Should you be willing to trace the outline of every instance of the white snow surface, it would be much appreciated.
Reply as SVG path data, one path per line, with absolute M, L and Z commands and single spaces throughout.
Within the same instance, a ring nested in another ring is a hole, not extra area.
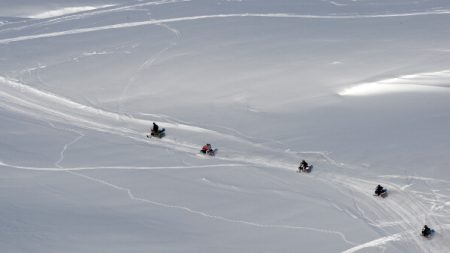
M 0 9 L 0 252 L 332 252 L 450 252 L 450 83 L 450 2 L 445 0 L 155 0 L 1 0 Z M 145 138 L 154 121 L 167 131 L 163 139 Z M 207 142 L 220 150 L 214 157 L 200 155 L 199 150 Z M 302 158 L 315 166 L 310 174 L 295 173 Z M 437 231 L 432 239 L 421 238 L 420 231 L 425 223 Z M 389 196 L 383 199 L 372 196 L 378 183 L 388 188 Z
M 56 17 L 79 12 L 95 10 L 95 9 L 111 7 L 113 5 L 104 5 L 102 6 L 85 6 L 71 7 L 67 7 L 60 9 L 51 10 L 29 16 L 28 18 L 42 19 Z

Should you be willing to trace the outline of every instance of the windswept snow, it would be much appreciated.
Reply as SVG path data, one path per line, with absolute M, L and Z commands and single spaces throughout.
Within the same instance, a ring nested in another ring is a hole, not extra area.
M 443 0 L 412 1 L 368 0 L 299 1 L 293 0 L 76 0 L 70 1 L 42 0 L 5 0 L 0 2 L 0 201 L 0 247 L 2 252 L 382 252 L 450 252 L 450 175 L 448 171 L 450 146 L 450 57 L 448 53 L 450 4 Z M 154 121 L 167 131 L 163 139 L 146 137 Z M 217 156 L 205 156 L 198 151 L 206 142 L 219 149 Z M 302 158 L 315 166 L 311 173 L 295 173 Z M 431 240 L 420 237 L 420 231 L 425 223 L 437 231 Z M 372 196 L 378 183 L 389 189 L 387 199 Z
M 88 11 L 97 9 L 101 8 L 105 8 L 113 6 L 114 5 L 103 5 L 101 6 L 90 6 L 72 7 L 68 7 L 56 10 L 47 11 L 42 13 L 39 13 L 28 16 L 28 18 L 39 19 L 51 18 L 54 17 L 61 16 L 74 13 Z
M 414 74 L 401 76 L 397 78 L 393 78 L 367 83 L 359 84 L 350 88 L 348 88 L 339 93 L 341 96 L 355 96 L 374 95 L 386 93 L 411 92 L 425 92 L 450 93 L 450 71 L 448 70 L 436 72 Z

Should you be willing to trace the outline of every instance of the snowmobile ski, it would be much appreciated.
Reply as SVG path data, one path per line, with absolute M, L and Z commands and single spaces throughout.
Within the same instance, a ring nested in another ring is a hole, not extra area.
M 214 155 L 218 152 L 218 148 L 216 148 L 211 150 L 205 151 L 203 150 L 199 151 L 203 154 L 211 156 L 216 156 Z
M 303 167 L 299 167 L 297 171 L 299 173 L 310 173 L 312 171 L 313 167 L 313 165 L 309 165 L 305 168 Z
M 380 194 L 376 194 L 375 192 L 374 196 L 379 197 L 386 198 L 388 196 L 388 192 L 387 189 L 383 189 L 383 190 Z
M 434 236 L 435 232 L 434 228 L 433 230 L 432 228 L 429 233 L 425 235 L 422 233 L 421 236 L 426 237 L 424 238 L 430 239 Z
M 149 135 L 146 135 L 148 139 L 149 138 L 153 137 L 160 138 L 161 138 L 165 136 L 165 128 L 162 129 L 158 131 L 158 133 L 153 132 Z

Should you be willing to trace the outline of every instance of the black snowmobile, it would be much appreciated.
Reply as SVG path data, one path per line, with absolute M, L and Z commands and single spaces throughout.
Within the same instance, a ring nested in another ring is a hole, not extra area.
M 164 128 L 160 130 L 159 130 L 156 132 L 152 130 L 150 134 L 151 135 L 147 135 L 148 138 L 154 137 L 159 138 L 163 138 L 165 135 L 165 128 Z
M 148 138 L 154 137 L 161 138 L 165 136 L 165 128 L 163 128 L 160 130 L 159 131 L 159 127 L 154 121 L 153 123 L 153 129 L 152 127 L 150 135 L 147 135 Z
M 426 224 L 422 230 L 421 235 L 426 238 L 431 239 L 433 236 L 435 232 L 434 230 L 430 228 L 429 228 Z
M 313 165 L 310 165 L 304 160 L 303 159 L 299 166 L 297 172 L 302 173 L 300 172 L 309 173 L 312 171 Z
M 378 196 L 383 198 L 387 197 L 388 193 L 386 188 L 384 188 L 380 185 L 378 185 L 375 190 L 375 196 Z

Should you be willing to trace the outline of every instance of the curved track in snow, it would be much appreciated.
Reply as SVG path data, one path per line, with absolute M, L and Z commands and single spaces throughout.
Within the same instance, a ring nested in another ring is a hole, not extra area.
M 11 110 L 17 111 L 38 119 L 44 118 L 51 121 L 71 124 L 78 127 L 125 137 L 141 142 L 149 143 L 145 136 L 145 130 L 149 129 L 153 121 L 140 119 L 96 108 L 76 102 L 64 97 L 59 96 L 50 92 L 40 90 L 14 80 L 9 79 L 0 76 L 0 105 Z M 195 126 L 177 123 L 164 122 L 164 127 L 173 131 L 199 133 L 216 136 L 233 141 L 263 149 L 266 149 L 259 144 L 255 144 L 250 141 L 230 135 L 224 134 L 216 131 Z M 184 152 L 197 153 L 200 144 L 190 143 L 167 137 L 160 141 L 150 142 L 150 145 L 156 145 Z M 259 157 L 253 158 L 237 154 L 230 157 L 225 157 L 221 159 L 227 160 L 242 161 L 248 164 L 270 164 L 270 159 Z M 291 168 L 293 163 L 280 163 L 276 166 L 280 168 Z M 123 127 L 124 123 L 132 126 L 132 128 Z M 296 154 L 290 154 L 291 158 L 295 158 Z
M 406 246 L 409 252 L 445 252 L 449 250 L 450 246 L 446 241 L 446 236 L 437 236 L 432 240 L 427 240 L 420 236 L 420 230 L 425 223 L 437 229 L 437 234 L 446 232 L 441 225 L 448 222 L 447 217 L 442 218 L 435 214 L 432 209 L 432 205 L 426 201 L 418 193 L 403 188 L 403 187 L 388 181 L 382 181 L 371 179 L 364 179 L 341 175 L 326 173 L 322 173 L 318 179 L 330 182 L 334 185 L 340 186 L 337 188 L 349 197 L 354 200 L 354 210 L 359 210 L 352 213 L 357 217 L 364 220 L 380 233 L 381 237 L 372 241 L 354 247 L 344 252 L 355 252 L 364 248 L 371 247 L 378 247 L 384 245 L 389 242 L 403 241 L 402 248 Z M 386 198 L 382 198 L 374 197 L 372 190 L 376 185 L 382 183 L 388 190 L 390 195 Z M 402 232 L 385 236 L 394 229 Z
M 171 4 L 183 2 L 188 2 L 192 0 L 161 0 L 159 1 L 153 1 L 141 3 L 120 5 L 114 5 L 101 7 L 90 11 L 86 11 L 73 13 L 57 17 L 53 17 L 44 19 L 34 19 L 22 21 L 20 22 L 25 24 L 19 26 L 0 29 L 0 33 L 2 32 L 15 31 L 19 31 L 25 29 L 38 27 L 51 25 L 63 22 L 82 19 L 97 15 L 105 14 L 122 11 L 143 7 L 148 6 L 154 6 L 166 4 Z
M 60 158 L 55 164 L 55 168 L 37 168 L 0 163 L 3 166 L 19 169 L 41 171 L 64 171 L 128 193 L 130 199 L 164 207 L 178 209 L 199 215 L 228 222 L 237 223 L 264 228 L 291 229 L 300 229 L 339 235 L 344 241 L 353 246 L 345 252 L 355 252 L 368 247 L 383 247 L 388 243 L 406 242 L 401 246 L 408 245 L 408 250 L 412 251 L 433 252 L 444 252 L 450 249 L 449 245 L 444 242 L 444 237 L 425 241 L 418 234 L 422 225 L 426 222 L 437 229 L 442 223 L 441 230 L 445 227 L 447 217 L 443 212 L 435 213 L 436 206 L 445 207 L 448 200 L 445 195 L 441 196 L 432 195 L 434 206 L 428 202 L 423 193 L 411 191 L 406 187 L 390 182 L 385 179 L 399 179 L 396 175 L 385 176 L 383 182 L 390 191 L 390 196 L 385 199 L 374 198 L 370 190 L 379 183 L 379 179 L 362 179 L 347 175 L 345 171 L 348 167 L 320 152 L 314 155 L 333 168 L 340 168 L 339 173 L 321 172 L 313 173 L 311 179 L 318 180 L 334 186 L 339 191 L 354 201 L 354 206 L 345 210 L 353 217 L 363 220 L 374 228 L 380 234 L 380 238 L 358 245 L 350 241 L 340 232 L 307 227 L 283 225 L 262 224 L 249 221 L 232 219 L 203 212 L 186 207 L 157 202 L 135 196 L 131 189 L 125 188 L 97 178 L 89 177 L 79 172 L 86 170 L 138 170 L 185 169 L 208 167 L 212 168 L 217 167 L 253 166 L 291 170 L 295 170 L 294 160 L 296 153 L 291 154 L 278 150 L 271 150 L 279 155 L 278 160 L 255 155 L 241 154 L 237 153 L 219 155 L 216 159 L 227 163 L 201 166 L 127 167 L 129 166 L 63 168 L 60 164 L 64 158 L 64 152 L 68 147 L 82 138 L 83 134 L 77 130 L 71 130 L 79 136 L 63 147 Z M 135 141 L 143 142 L 143 134 L 136 130 L 140 128 L 144 129 L 152 122 L 129 117 L 83 105 L 51 93 L 42 91 L 9 79 L 2 77 L 0 81 L 1 106 L 50 122 L 62 122 L 81 129 L 89 129 L 129 138 Z M 195 144 L 188 144 L 167 138 L 150 144 L 177 150 L 181 152 L 196 153 L 198 148 Z M 193 131 L 216 135 L 226 138 L 251 144 L 251 142 L 217 132 L 187 125 L 163 123 L 174 131 Z M 125 128 L 120 125 L 124 122 L 131 124 L 133 128 Z M 391 230 L 402 231 L 390 235 Z M 255 144 L 253 148 L 261 148 L 260 144 Z M 445 215 L 442 220 L 437 214 Z M 445 231 L 437 230 L 438 234 Z
M 16 42 L 32 40 L 36 39 L 56 37 L 86 33 L 102 31 L 108 30 L 130 28 L 142 26 L 180 22 L 210 19 L 229 18 L 244 18 L 248 17 L 255 18 L 280 18 L 303 19 L 325 19 L 329 20 L 348 19 L 388 18 L 432 15 L 450 15 L 450 10 L 441 10 L 439 11 L 396 14 L 365 15 L 341 15 L 343 16 L 335 15 L 322 16 L 320 15 L 306 15 L 282 13 L 247 13 L 227 14 L 205 15 L 182 17 L 154 20 L 135 22 L 124 23 L 102 26 L 96 27 L 82 28 L 63 31 L 29 35 L 6 38 L 0 39 L 0 44 L 6 44 Z
M 434 191 L 427 192 L 413 191 L 411 186 L 418 181 L 432 182 L 450 186 L 449 181 L 429 178 L 409 177 L 411 183 L 403 186 L 393 182 L 402 176 L 394 175 L 387 175 L 379 177 L 368 175 L 353 175 L 356 166 L 343 164 L 334 160 L 324 152 L 286 152 L 282 150 L 268 148 L 263 145 L 254 143 L 252 137 L 237 133 L 229 129 L 229 134 L 171 120 L 164 122 L 164 126 L 174 132 L 192 132 L 215 136 L 248 145 L 257 150 L 264 149 L 274 153 L 276 158 L 269 158 L 258 155 L 239 152 L 221 154 L 216 159 L 224 163 L 207 165 L 165 166 L 146 167 L 114 166 L 79 167 L 66 168 L 62 166 L 66 150 L 84 137 L 82 131 L 65 128 L 78 136 L 63 146 L 54 167 L 43 168 L 14 165 L 0 162 L 0 166 L 24 170 L 48 172 L 65 172 L 126 193 L 128 198 L 132 200 L 165 208 L 169 208 L 215 220 L 266 229 L 306 230 L 311 232 L 329 234 L 340 237 L 349 247 L 344 253 L 351 253 L 374 247 L 384 250 L 386 244 L 393 244 L 402 251 L 415 252 L 450 252 L 449 238 L 443 234 L 448 230 L 450 197 L 445 194 Z M 90 170 L 181 170 L 199 168 L 212 168 L 253 166 L 294 171 L 299 154 L 313 157 L 321 162 L 327 170 L 319 171 L 309 175 L 311 179 L 327 183 L 353 201 L 353 206 L 337 207 L 353 218 L 363 220 L 377 232 L 379 237 L 367 242 L 357 244 L 342 232 L 313 227 L 276 224 L 266 224 L 240 219 L 233 219 L 213 214 L 187 206 L 160 202 L 138 196 L 132 189 L 81 173 Z M 146 141 L 144 131 L 151 125 L 152 121 L 135 118 L 89 106 L 49 92 L 37 89 L 19 81 L 0 76 L 0 106 L 47 122 L 56 128 L 51 122 L 65 123 L 76 129 L 87 129 L 127 138 L 150 145 L 192 154 L 198 153 L 198 143 L 183 142 L 170 137 L 152 142 Z M 450 10 L 437 10 L 426 12 L 371 15 L 331 15 L 327 16 L 280 13 L 241 13 L 191 16 L 126 23 L 4 38 L 0 39 L 1 44 L 109 30 L 120 29 L 151 25 L 161 25 L 177 36 L 181 33 L 167 25 L 171 23 L 224 18 L 278 18 L 335 20 L 344 19 L 370 19 L 408 17 L 432 15 L 450 15 Z M 53 24 L 100 14 L 150 5 L 176 3 L 185 1 L 167 0 L 122 6 L 117 6 L 45 20 L 41 22 L 0 30 L 0 32 L 15 31 L 36 26 Z M 374 198 L 371 189 L 381 181 L 390 190 L 390 196 L 385 199 Z M 425 240 L 418 235 L 424 223 L 436 228 L 438 233 L 433 240 Z M 168 45 L 155 55 L 149 57 L 136 72 L 151 67 L 154 62 L 172 46 Z M 387 82 L 399 82 L 405 79 L 412 79 L 421 81 L 431 73 L 387 79 Z M 129 82 L 122 90 L 122 99 L 133 82 L 132 76 Z M 442 74 L 447 78 L 450 71 L 432 72 L 434 77 Z M 444 89 L 440 86 L 431 85 L 433 89 Z M 156 118 L 168 119 L 160 115 L 152 115 Z M 125 121 L 128 127 L 122 126 Z

